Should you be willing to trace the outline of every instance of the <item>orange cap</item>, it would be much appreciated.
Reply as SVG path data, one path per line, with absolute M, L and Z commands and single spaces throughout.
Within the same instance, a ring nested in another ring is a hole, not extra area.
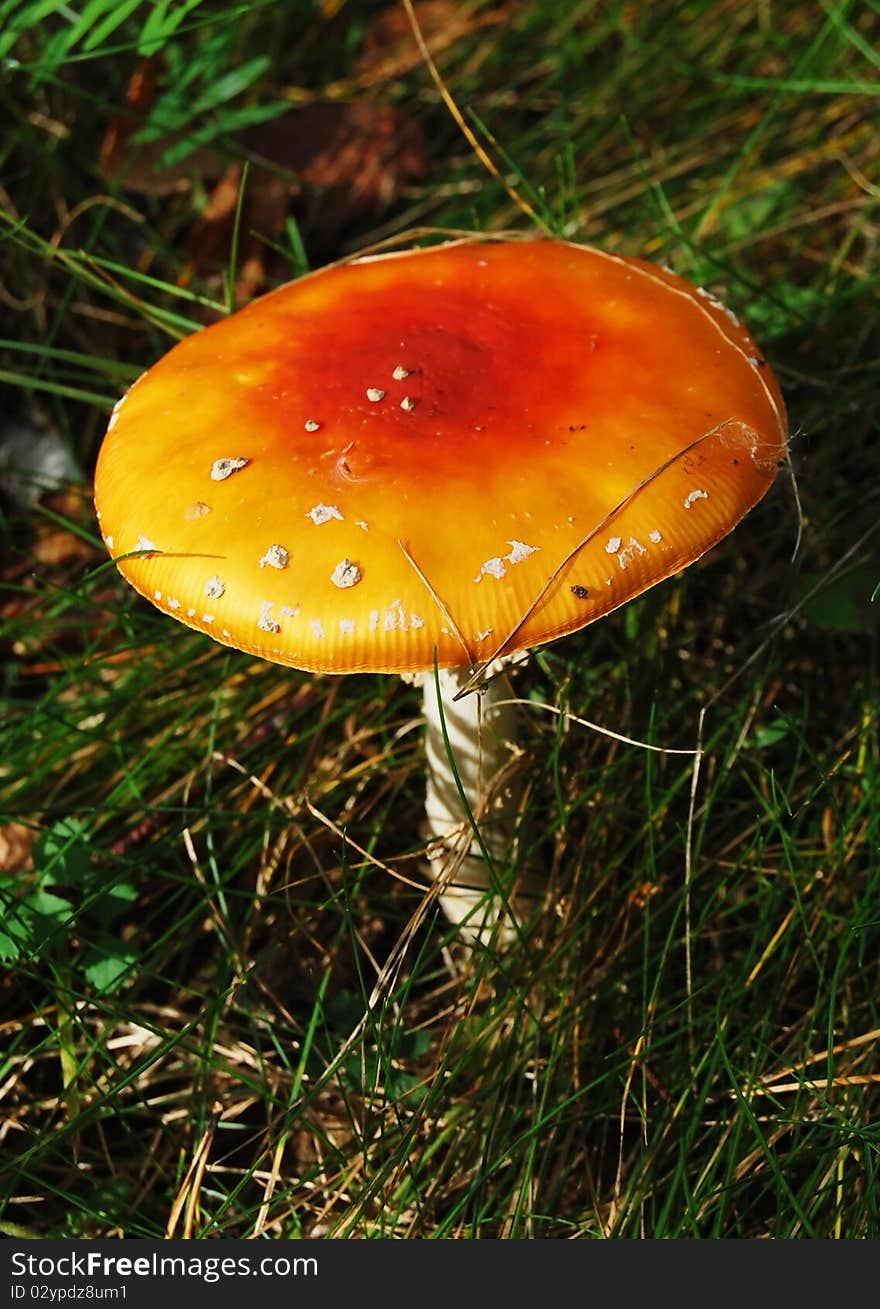
M 690 563 L 723 537 L 766 492 L 786 451 L 786 416 L 777 383 L 747 331 L 712 297 L 654 265 L 560 242 L 495 243 L 476 240 L 352 261 L 287 285 L 179 344 L 136 383 L 114 410 L 96 471 L 96 503 L 106 543 L 127 581 L 164 611 L 228 645 L 279 663 L 325 672 L 417 670 L 439 665 L 470 665 L 577 630 Z

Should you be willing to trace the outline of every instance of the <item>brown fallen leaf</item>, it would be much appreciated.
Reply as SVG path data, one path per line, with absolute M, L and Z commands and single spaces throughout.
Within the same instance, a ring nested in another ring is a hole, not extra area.
M 19 822 L 11 822 L 0 826 L 0 873 L 23 873 L 32 871 L 34 866 L 32 852 L 38 834 L 36 829 Z
M 106 177 L 131 191 L 161 195 L 188 191 L 197 179 L 209 198 L 187 237 L 188 258 L 181 282 L 221 276 L 228 264 L 246 157 L 250 162 L 239 227 L 236 301 L 248 300 L 271 279 L 272 245 L 283 233 L 288 216 L 293 213 L 317 260 L 333 254 L 341 234 L 356 223 L 376 221 L 413 184 L 426 178 L 431 164 L 427 142 L 419 121 L 407 107 L 373 91 L 353 98 L 316 99 L 226 140 L 226 153 L 211 147 L 200 149 L 169 166 L 162 158 L 175 141 L 172 136 L 135 148 L 131 139 L 156 102 L 165 72 L 159 59 L 141 60 L 128 83 L 125 107 L 109 122 L 98 161 Z M 374 60 L 380 44 L 397 32 L 389 13 L 381 12 L 367 30 L 358 76 L 375 87 L 382 80 Z M 439 32 L 455 7 L 436 0 L 425 7 L 425 20 Z M 452 31 L 460 36 L 472 20 L 452 22 Z M 418 64 L 418 51 L 410 31 L 407 39 Z M 229 151 L 240 157 L 230 163 Z
M 252 162 L 242 200 L 236 301 L 241 304 L 260 291 L 269 278 L 270 244 L 283 233 L 289 212 L 293 212 L 313 253 L 319 258 L 332 252 L 345 229 L 357 222 L 377 220 L 412 183 L 424 179 L 429 169 L 428 149 L 420 124 L 401 107 L 364 98 L 353 102 L 321 102 L 302 106 L 250 132 L 245 143 Z M 190 235 L 187 276 L 207 277 L 225 269 L 228 260 L 243 170 L 241 164 L 233 164 L 223 173 Z
M 73 525 L 78 523 L 88 527 L 92 527 L 90 499 L 82 487 L 45 493 L 40 502 L 53 513 L 68 519 L 72 526 L 67 527 L 49 519 L 44 520 L 34 519 L 34 535 L 32 546 L 33 558 L 42 565 L 56 566 L 65 563 L 75 563 L 94 564 L 103 560 L 105 552 L 76 532 Z
M 144 194 L 166 195 L 190 190 L 193 177 L 216 178 L 223 172 L 224 162 L 220 152 L 207 147 L 194 151 L 177 165 L 162 165 L 162 157 L 178 138 L 170 135 L 159 140 L 133 146 L 132 137 L 143 124 L 156 101 L 164 70 L 164 61 L 160 55 L 139 61 L 130 77 L 125 94 L 126 107 L 111 118 L 103 139 L 98 158 L 99 168 L 106 178 L 133 192 Z
M 247 134 L 240 144 L 251 160 L 240 218 L 238 302 L 251 298 L 267 282 L 270 244 L 282 234 L 289 213 L 294 213 L 317 258 L 332 251 L 341 233 L 355 222 L 377 220 L 410 185 L 425 178 L 429 168 L 429 153 L 421 125 L 401 107 L 365 98 L 354 102 L 320 102 L 299 107 Z M 158 169 L 146 158 L 115 177 L 125 187 L 162 194 L 189 184 L 194 171 L 200 171 L 203 184 L 212 185 L 207 204 L 192 228 L 187 242 L 189 257 L 183 281 L 224 271 L 229 257 L 243 170 L 242 163 L 232 163 L 218 173 L 219 156 L 207 151 L 184 162 L 191 168 L 184 178 L 176 168 Z

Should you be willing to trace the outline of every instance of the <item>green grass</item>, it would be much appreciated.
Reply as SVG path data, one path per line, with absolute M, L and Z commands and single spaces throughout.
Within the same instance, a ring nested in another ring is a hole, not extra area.
M 2 1208 L 0 1230 L 46 1235 L 597 1238 L 880 1237 L 878 1097 L 880 1093 L 880 752 L 877 733 L 878 565 L 878 10 L 872 3 L 592 3 L 455 4 L 468 21 L 435 59 L 467 123 L 503 175 L 484 170 L 410 45 L 386 83 L 356 64 L 380 5 L 170 5 L 51 7 L 0 3 L 5 48 L 0 155 L 0 404 L 58 431 L 83 470 L 85 484 L 3 516 L 0 796 Z M 320 196 L 296 200 L 284 232 L 264 235 L 267 284 L 411 228 L 536 229 L 655 259 L 716 291 L 747 321 L 778 374 L 789 406 L 801 515 L 785 475 L 730 538 L 701 563 L 593 627 L 539 652 L 515 679 L 529 761 L 519 863 L 545 872 L 547 892 L 525 941 L 463 961 L 435 908 L 421 924 L 423 771 L 417 692 L 390 677 L 320 678 L 233 655 L 155 612 L 122 583 L 101 548 L 87 486 L 110 407 L 132 378 L 184 334 L 223 312 L 249 232 L 246 218 L 221 260 L 192 263 L 191 233 L 209 191 L 194 154 L 192 185 L 164 196 L 128 191 L 94 162 L 137 58 L 158 44 L 190 80 L 158 102 L 179 151 L 207 145 L 249 165 L 248 189 L 265 167 L 244 128 L 278 105 L 371 93 L 397 105 L 430 141 L 430 172 L 406 184 L 389 209 L 323 225 Z M 588 730 L 581 717 L 653 744 L 702 754 L 649 753 Z M 36 833 L 29 860 L 9 853 Z

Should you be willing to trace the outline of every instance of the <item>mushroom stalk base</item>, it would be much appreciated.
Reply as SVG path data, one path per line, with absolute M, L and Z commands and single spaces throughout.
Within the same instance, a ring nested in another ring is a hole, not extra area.
M 517 777 L 518 762 L 515 741 L 515 706 L 503 703 L 511 695 L 502 677 L 493 677 L 485 691 L 453 700 L 469 678 L 469 670 L 452 668 L 424 676 L 424 710 L 426 723 L 428 856 L 431 875 L 442 884 L 438 899 L 448 920 L 459 926 L 461 938 L 470 943 L 506 942 L 516 934 L 510 914 L 523 906 L 513 898 L 511 886 L 498 883 L 510 868 L 520 790 Z M 448 757 L 451 751 L 458 779 L 481 836 L 477 839 L 467 813 Z M 444 739 L 437 682 L 449 746 Z M 483 855 L 480 841 L 491 859 L 491 871 Z

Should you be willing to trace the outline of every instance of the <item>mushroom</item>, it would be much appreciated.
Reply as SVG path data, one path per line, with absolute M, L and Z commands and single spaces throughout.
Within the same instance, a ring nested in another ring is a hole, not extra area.
M 427 818 L 442 905 L 468 941 L 487 941 L 507 908 L 522 909 L 495 880 L 512 840 L 517 798 L 511 763 L 516 725 L 496 671 L 510 656 L 584 627 L 691 563 L 727 534 L 768 489 L 786 449 L 786 414 L 775 379 L 745 328 L 714 297 L 650 263 L 558 241 L 496 242 L 475 239 L 344 262 L 282 287 L 174 347 L 117 403 L 98 460 L 95 491 L 101 529 L 124 577 L 159 608 L 224 644 L 276 662 L 330 675 L 369 670 L 423 675 L 427 746 Z

